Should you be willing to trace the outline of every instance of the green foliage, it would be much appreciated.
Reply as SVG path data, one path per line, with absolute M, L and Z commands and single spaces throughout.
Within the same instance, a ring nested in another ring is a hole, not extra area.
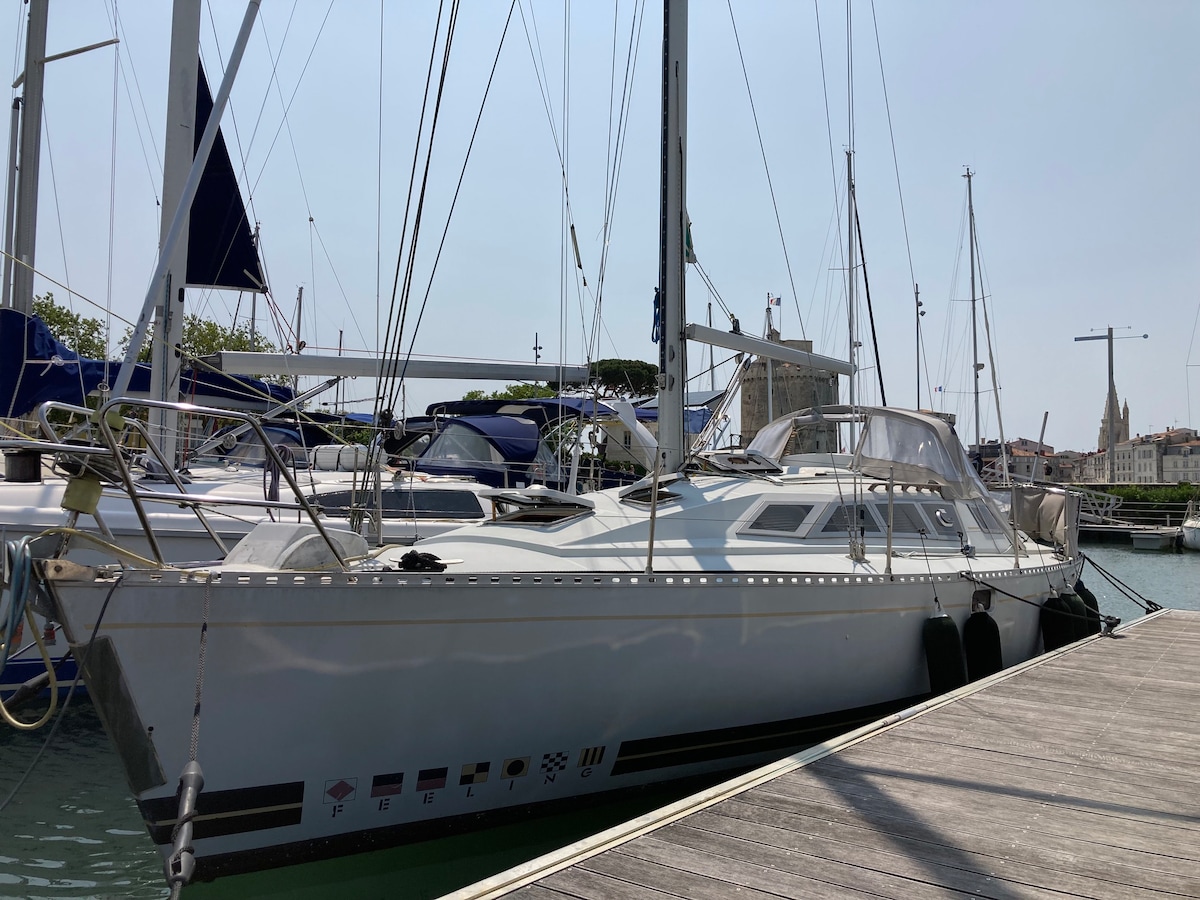
M 1140 503 L 1185 503 L 1192 500 L 1200 500 L 1200 486 L 1185 482 L 1175 485 L 1144 485 L 1132 484 L 1108 486 L 1104 492 L 1120 497 L 1129 502 Z
M 83 316 L 55 303 L 52 292 L 48 292 L 43 296 L 35 296 L 33 300 L 33 311 L 47 326 L 54 337 L 84 358 L 103 360 L 106 356 L 105 325 L 102 320 Z
M 606 359 L 597 361 L 592 367 L 593 375 L 601 387 L 607 392 L 622 396 L 643 396 L 654 393 L 657 389 L 658 367 L 640 360 Z
M 223 351 L 258 352 L 278 352 L 278 348 L 260 333 L 251 334 L 249 325 L 245 323 L 228 328 L 194 314 L 184 314 L 181 345 L 185 361 Z M 151 362 L 153 333 L 144 343 L 138 355 L 138 362 Z M 121 352 L 124 353 L 132 336 L 132 329 L 128 329 L 121 343 Z
M 556 397 L 556 392 L 549 386 L 535 383 L 531 384 L 508 384 L 505 388 L 487 394 L 481 390 L 473 390 L 466 392 L 463 396 L 462 400 L 484 400 L 488 399 L 501 400 L 518 400 Z

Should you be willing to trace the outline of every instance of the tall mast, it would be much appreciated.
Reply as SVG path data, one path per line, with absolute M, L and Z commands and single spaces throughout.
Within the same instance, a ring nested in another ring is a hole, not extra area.
M 686 162 L 687 0 L 665 0 L 662 84 L 662 148 L 660 197 L 659 348 L 658 436 L 660 464 L 667 473 L 679 471 L 686 457 L 684 417 L 686 382 L 686 347 L 684 335 L 684 302 Z
M 979 361 L 978 346 L 976 295 L 975 238 L 975 222 L 973 209 L 972 180 L 973 174 L 968 166 L 965 176 L 968 186 L 969 240 L 971 306 L 971 322 L 973 357 L 973 390 L 975 437 L 976 452 L 982 454 L 979 391 L 979 373 L 982 367 Z
M 849 148 L 846 152 L 847 172 L 848 253 L 847 278 L 848 325 L 849 332 L 848 357 L 852 370 L 856 363 L 855 279 L 856 257 L 856 246 L 854 226 L 855 218 L 855 197 L 853 173 L 853 150 Z M 849 404 L 853 410 L 857 404 L 856 377 L 852 373 L 848 379 L 848 390 Z M 856 426 L 852 418 L 849 427 L 849 449 L 852 453 L 856 445 Z
M 249 0 L 240 30 L 230 53 L 223 80 L 213 100 L 212 110 L 198 145 L 194 145 L 195 88 L 198 62 L 198 39 L 188 52 L 184 50 L 182 33 L 176 42 L 175 21 L 186 16 L 189 22 L 194 6 L 198 33 L 199 7 L 197 0 L 178 0 L 173 22 L 171 65 L 172 83 L 177 73 L 182 78 L 190 71 L 192 75 L 192 107 L 185 120 L 191 137 L 179 149 L 186 149 L 189 167 L 177 197 L 170 197 L 164 192 L 164 223 L 168 221 L 165 212 L 168 205 L 173 205 L 174 213 L 163 233 L 158 262 L 113 388 L 112 395 L 119 398 L 127 393 L 135 362 L 152 318 L 164 312 L 181 314 L 181 310 L 171 311 L 170 304 L 175 291 L 181 299 L 186 279 L 186 250 L 178 261 L 175 255 L 182 234 L 185 239 L 188 216 L 207 160 L 217 136 L 220 120 L 262 0 Z M 159 387 L 167 388 L 173 377 L 176 392 L 161 399 L 177 401 L 179 358 L 174 354 L 175 343 L 166 341 L 172 315 L 167 314 L 168 326 L 156 332 L 155 346 L 167 344 L 172 353 L 155 353 L 151 388 L 152 396 Z M 165 440 L 161 447 L 165 456 L 171 460 L 174 447 L 174 427 L 170 416 L 162 416 L 157 424 Z M 180 98 L 169 81 L 168 117 L 179 108 Z M 173 128 L 179 121 L 168 118 L 168 141 Z M 190 65 L 184 57 L 185 52 L 191 59 Z
M 173 8 L 169 66 L 163 180 L 163 207 L 160 222 L 160 252 L 167 252 L 165 278 L 157 287 L 154 305 L 154 339 L 151 349 L 151 398 L 172 401 L 178 401 L 181 359 L 176 350 L 182 342 L 188 242 L 189 218 L 183 217 L 177 240 L 170 248 L 166 246 L 168 233 L 181 200 L 194 158 L 196 109 L 200 36 L 200 0 L 175 0 Z M 150 422 L 161 449 L 168 460 L 174 460 L 178 419 L 174 410 L 152 408 L 149 412 Z
M 38 194 L 46 40 L 47 36 L 48 0 L 32 0 L 29 5 L 25 60 L 16 215 L 13 237 L 13 254 L 17 261 L 13 273 L 13 288 L 11 299 L 13 308 L 28 315 L 32 312 Z

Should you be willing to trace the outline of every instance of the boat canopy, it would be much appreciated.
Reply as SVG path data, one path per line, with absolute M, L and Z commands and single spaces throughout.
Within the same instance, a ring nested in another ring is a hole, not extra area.
M 887 407 L 863 407 L 856 409 L 842 405 L 793 412 L 778 418 L 762 428 L 751 442 L 747 450 L 778 460 L 796 427 L 821 423 L 863 422 L 863 431 L 850 468 L 865 475 L 915 484 L 932 484 L 941 487 L 945 496 L 952 499 L 968 499 L 987 495 L 987 491 L 969 461 L 960 441 L 949 423 L 934 415 Z
M 940 485 L 947 499 L 967 499 L 986 496 L 987 491 L 969 461 L 952 427 L 940 417 L 906 410 L 880 407 L 867 408 L 863 433 L 854 457 L 852 468 L 864 474 L 882 478 L 892 477 L 901 482 Z

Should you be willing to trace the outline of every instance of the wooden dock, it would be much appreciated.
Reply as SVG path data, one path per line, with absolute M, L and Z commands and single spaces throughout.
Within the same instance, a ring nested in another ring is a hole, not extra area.
M 1200 897 L 1200 612 L 1165 610 L 1118 630 L 1116 637 L 1094 637 L 712 789 L 450 895 L 455 900 L 511 896 L 528 900 L 668 900 L 672 898 L 948 898 L 1161 898 Z

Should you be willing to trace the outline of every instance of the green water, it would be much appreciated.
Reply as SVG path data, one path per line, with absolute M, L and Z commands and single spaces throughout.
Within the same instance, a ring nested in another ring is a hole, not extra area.
M 133 801 L 126 792 L 121 767 L 92 708 L 85 702 L 71 705 L 47 751 L 13 801 L 0 814 L 0 900 L 35 898 L 158 898 L 167 896 L 159 855 L 149 841 Z M 677 799 L 678 792 L 659 791 L 617 804 L 451 839 L 219 880 L 186 888 L 184 896 L 199 900 L 206 898 L 424 898 L 435 897 Z M 1142 594 L 1164 606 L 1200 610 L 1200 553 L 1148 552 L 1109 546 L 1085 546 L 1085 554 Z M 0 725 L 0 802 L 7 798 L 47 738 L 47 730 L 22 734 Z M 1083 580 L 1099 599 L 1102 611 L 1130 622 L 1143 613 L 1089 565 Z

